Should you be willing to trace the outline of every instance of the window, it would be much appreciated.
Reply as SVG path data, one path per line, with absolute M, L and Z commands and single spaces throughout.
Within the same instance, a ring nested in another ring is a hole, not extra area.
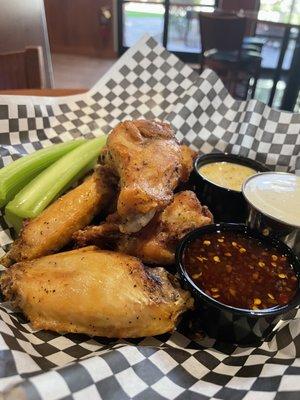
M 122 53 L 137 42 L 142 35 L 146 33 L 152 36 L 160 43 L 184 61 L 199 65 L 199 56 L 201 49 L 198 15 L 198 11 L 213 12 L 218 6 L 218 0 L 118 0 L 119 22 L 119 52 Z M 297 27 L 290 28 L 284 24 L 289 23 L 295 25 L 300 24 L 300 0 L 260 0 L 260 9 L 258 13 L 258 21 L 253 23 L 256 28 L 256 35 L 266 39 L 262 52 L 262 67 L 256 97 L 275 105 L 279 106 L 283 94 L 286 90 L 288 74 L 293 56 L 299 31 Z M 273 24 L 279 22 L 283 24 Z
M 135 44 L 138 39 L 145 33 L 147 33 L 155 38 L 158 42 L 162 43 L 163 35 L 164 23 L 165 7 L 163 3 L 158 1 L 146 2 L 131 1 L 123 3 L 123 47 L 130 47 Z
M 171 0 L 170 3 L 169 30 L 168 28 L 168 42 L 167 46 L 168 50 L 185 53 L 195 53 L 199 54 L 200 50 L 200 38 L 198 16 L 198 11 L 213 12 L 215 5 L 215 0 L 198 0 L 191 1 Z
M 121 34 L 119 37 L 121 41 L 120 48 L 121 52 L 126 48 L 132 46 L 142 35 L 146 33 L 152 36 L 159 42 L 165 45 L 171 51 L 183 53 L 199 54 L 200 48 L 200 40 L 197 11 L 212 11 L 217 4 L 216 0 L 139 0 L 133 1 L 121 0 L 119 3 L 119 13 L 121 13 Z
M 281 22 L 296 24 L 300 23 L 300 4 L 299 0 L 261 0 L 260 5 L 259 18 L 264 19 L 269 19 L 276 22 L 282 21 Z

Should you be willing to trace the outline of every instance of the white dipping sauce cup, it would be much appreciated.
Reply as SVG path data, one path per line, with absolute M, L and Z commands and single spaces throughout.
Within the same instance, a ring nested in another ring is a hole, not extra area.
M 249 177 L 243 184 L 242 192 L 248 206 L 249 212 L 247 221 L 247 225 L 260 231 L 265 235 L 272 235 L 280 239 L 293 249 L 296 254 L 300 256 L 300 177 L 290 173 L 276 172 L 264 172 Z

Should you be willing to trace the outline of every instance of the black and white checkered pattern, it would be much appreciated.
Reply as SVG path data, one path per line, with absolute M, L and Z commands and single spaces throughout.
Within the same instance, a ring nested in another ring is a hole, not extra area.
M 38 400 L 79 399 L 201 399 L 293 400 L 300 397 L 300 313 L 291 321 L 282 321 L 272 340 L 257 348 L 243 348 L 213 341 L 209 338 L 194 338 L 183 328 L 169 335 L 128 341 L 112 341 L 72 334 L 63 336 L 43 331 L 34 332 L 23 316 L 12 312 L 8 304 L 2 303 L 0 310 L 0 391 L 5 399 L 21 398 Z M 233 100 L 213 71 L 206 70 L 200 77 L 149 37 L 144 37 L 120 59 L 106 75 L 86 94 L 66 98 L 0 97 L 0 166 L 5 165 L 18 157 L 54 143 L 63 142 L 78 136 L 93 137 L 110 131 L 118 122 L 127 118 L 155 118 L 168 120 L 176 130 L 179 139 L 202 152 L 227 151 L 254 158 L 278 169 L 300 172 L 300 115 L 276 111 L 257 101 L 240 102 Z M 10 231 L 0 214 L 0 244 L 3 253 L 11 241 Z
M 204 153 L 215 151 L 228 152 L 258 160 L 276 170 L 300 173 L 300 114 L 296 114 L 275 110 L 260 102 L 253 100 L 244 102 L 234 100 L 227 91 L 219 78 L 209 70 L 206 70 L 191 87 L 187 90 L 182 98 L 167 117 L 177 130 L 177 138 L 197 150 Z

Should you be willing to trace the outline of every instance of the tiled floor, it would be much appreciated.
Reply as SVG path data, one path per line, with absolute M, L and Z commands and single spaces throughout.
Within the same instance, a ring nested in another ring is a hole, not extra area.
M 52 54 L 52 60 L 54 76 L 54 88 L 91 88 L 104 74 L 113 64 L 117 60 L 103 59 L 90 57 L 77 55 L 56 54 Z

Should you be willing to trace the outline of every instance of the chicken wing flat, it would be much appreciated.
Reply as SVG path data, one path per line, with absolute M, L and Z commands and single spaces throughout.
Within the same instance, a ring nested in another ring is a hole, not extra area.
M 53 253 L 65 246 L 71 240 L 73 233 L 89 224 L 95 215 L 101 211 L 108 203 L 113 194 L 113 190 L 105 174 L 99 171 L 88 178 L 80 185 L 67 193 L 48 207 L 36 218 L 25 222 L 19 237 L 13 244 L 9 252 L 0 260 L 1 264 L 8 267 L 14 263 L 25 260 L 31 260 L 38 257 Z
M 44 257 L 31 261 L 16 264 L 2 274 L 0 284 L 3 293 L 6 299 L 13 302 L 14 306 L 22 310 L 31 322 L 35 329 L 44 329 L 60 332 L 84 333 L 93 336 L 100 336 L 120 338 L 130 338 L 161 334 L 173 330 L 180 314 L 192 307 L 193 301 L 189 293 L 181 289 L 176 279 L 162 268 L 146 268 L 138 259 L 124 254 L 100 250 L 93 247 L 85 248 Z
M 111 133 L 108 138 L 106 147 L 103 151 L 101 159 L 104 164 L 111 169 L 113 173 L 120 178 L 120 191 L 117 204 L 117 212 L 109 221 L 118 223 L 120 231 L 124 233 L 137 232 L 151 220 L 156 212 L 168 204 L 172 199 L 174 190 L 180 181 L 188 179 L 192 166 L 194 152 L 185 146 L 182 148 L 176 141 L 174 132 L 169 124 L 153 121 L 138 120 L 121 122 Z
M 202 206 L 196 196 L 192 191 L 184 191 L 175 195 L 172 202 L 162 211 L 158 213 L 150 222 L 147 226 L 137 233 L 129 235 L 118 235 L 118 227 L 113 224 L 105 223 L 101 225 L 89 227 L 74 234 L 75 241 L 82 246 L 89 244 L 97 244 L 101 246 L 106 243 L 105 238 L 109 240 L 111 245 L 115 246 L 117 250 L 140 258 L 143 262 L 148 263 L 162 265 L 169 265 L 174 263 L 175 253 L 175 248 L 181 238 L 192 230 L 212 223 L 213 219 L 212 215 L 206 206 Z

